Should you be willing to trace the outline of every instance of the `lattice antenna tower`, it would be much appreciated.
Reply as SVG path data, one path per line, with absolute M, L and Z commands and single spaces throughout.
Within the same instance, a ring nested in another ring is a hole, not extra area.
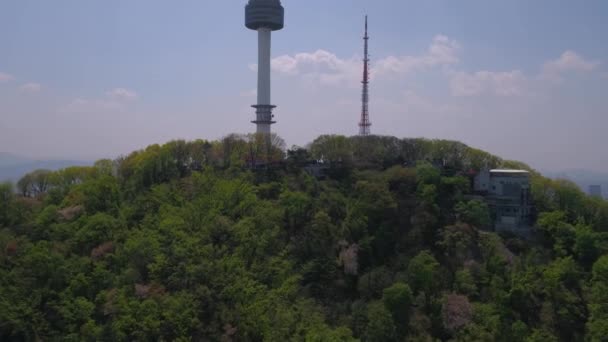
M 369 61 L 370 63 L 368 48 L 368 43 L 369 39 L 368 32 L 368 20 L 366 14 L 365 19 L 365 34 L 363 38 L 364 42 L 364 49 L 362 91 L 362 105 L 361 116 L 359 124 L 359 136 L 367 136 L 371 134 L 371 123 L 369 115 Z

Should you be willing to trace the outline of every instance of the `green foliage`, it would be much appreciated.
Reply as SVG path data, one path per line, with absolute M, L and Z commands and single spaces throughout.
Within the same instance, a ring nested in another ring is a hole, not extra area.
M 607 337 L 608 311 L 608 255 L 604 255 L 596 261 L 593 266 L 589 299 L 588 308 L 590 314 L 590 318 L 587 324 L 587 330 L 591 341 L 602 341 Z
M 437 185 L 440 181 L 440 171 L 432 165 L 426 162 L 420 162 L 416 167 L 417 182 L 425 184 L 433 184 Z
M 409 320 L 409 315 L 413 299 L 413 295 L 410 287 L 406 284 L 398 282 L 387 288 L 383 292 L 382 300 L 385 306 L 391 314 L 400 336 L 407 336 L 407 328 Z
M 464 270 L 457 271 L 455 275 L 454 286 L 456 291 L 463 294 L 473 297 L 479 294 L 478 293 L 476 282 L 470 270 L 466 269 L 462 269 Z
M 472 200 L 465 202 L 459 202 L 454 209 L 454 210 L 463 222 L 470 224 L 474 226 L 482 228 L 489 226 L 491 222 L 490 213 L 487 203 L 477 200 Z
M 0 183 L 0 340 L 130 341 L 134 340 L 199 341 L 603 341 L 608 333 L 608 203 L 586 196 L 570 182 L 545 179 L 532 170 L 532 194 L 539 217 L 529 238 L 502 237 L 487 230 L 491 227 L 488 205 L 471 198 L 469 171 L 483 168 L 510 167 L 529 169 L 527 165 L 501 159 L 455 141 L 377 137 L 320 136 L 306 149 L 295 147 L 284 153 L 284 142 L 278 136 L 230 135 L 218 141 L 174 141 L 137 151 L 116 160 L 98 160 L 93 167 L 73 167 L 57 171 L 38 170 L 24 176 L 15 186 Z M 318 167 L 321 173 L 311 176 L 309 166 Z
M 319 137 L 312 142 L 310 146 L 310 150 L 313 157 L 317 159 L 322 159 L 330 162 L 339 163 L 350 163 L 352 160 L 352 145 L 350 141 L 347 137 L 334 135 L 325 135 Z
M 423 251 L 414 257 L 410 262 L 407 269 L 408 275 L 408 282 L 415 293 L 423 292 L 427 295 L 431 295 L 440 286 L 439 271 L 440 264 L 437 261 L 429 251 Z
M 11 183 L 0 183 L 0 227 L 4 226 L 8 226 L 12 224 L 12 212 L 14 203 L 13 186 Z
M 574 226 L 566 222 L 566 213 L 559 211 L 554 212 L 547 212 L 539 214 L 537 225 L 547 236 L 551 245 L 558 256 L 562 256 L 571 255 L 576 239 L 576 232 Z
M 391 313 L 382 302 L 373 302 L 368 305 L 367 320 L 368 322 L 366 331 L 365 340 L 371 342 L 396 341 L 396 328 Z

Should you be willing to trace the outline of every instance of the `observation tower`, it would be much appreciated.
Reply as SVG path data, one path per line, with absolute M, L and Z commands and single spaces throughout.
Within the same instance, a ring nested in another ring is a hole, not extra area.
M 258 31 L 258 70 L 257 93 L 257 104 L 251 106 L 256 109 L 256 119 L 251 122 L 257 125 L 257 133 L 271 134 L 271 125 L 275 123 L 272 111 L 277 107 L 271 104 L 271 32 L 281 30 L 284 26 L 284 10 L 280 0 L 250 0 L 245 8 L 245 26 L 250 29 Z

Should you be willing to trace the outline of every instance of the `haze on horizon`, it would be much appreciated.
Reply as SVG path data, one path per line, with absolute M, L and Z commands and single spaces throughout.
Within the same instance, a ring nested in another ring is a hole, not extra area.
M 603 148 L 608 144 L 608 46 L 604 43 L 608 25 L 608 2 L 597 0 L 582 2 L 560 0 L 458 1 L 353 0 L 348 2 L 317 0 L 283 0 L 286 12 L 285 29 L 273 35 L 273 100 L 277 122 L 272 128 L 290 144 L 304 145 L 322 133 L 356 135 L 360 109 L 360 92 L 363 16 L 369 14 L 372 62 L 370 114 L 373 134 L 458 140 L 505 158 L 520 160 L 542 170 L 582 168 L 608 172 L 608 156 Z M 118 156 L 149 145 L 175 139 L 216 139 L 233 132 L 254 132 L 252 105 L 255 101 L 257 45 L 255 33 L 243 27 L 244 0 L 208 1 L 111 0 L 95 2 L 72 0 L 41 1 L 29 0 L 10 0 L 0 3 L 0 151 L 40 158 L 56 157 L 90 159 Z

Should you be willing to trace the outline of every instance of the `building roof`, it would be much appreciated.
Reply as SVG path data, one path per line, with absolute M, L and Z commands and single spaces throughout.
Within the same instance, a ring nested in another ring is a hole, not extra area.
M 489 171 L 491 172 L 489 173 L 504 173 L 521 174 L 529 174 L 529 171 L 524 170 L 508 169 L 493 169 Z

